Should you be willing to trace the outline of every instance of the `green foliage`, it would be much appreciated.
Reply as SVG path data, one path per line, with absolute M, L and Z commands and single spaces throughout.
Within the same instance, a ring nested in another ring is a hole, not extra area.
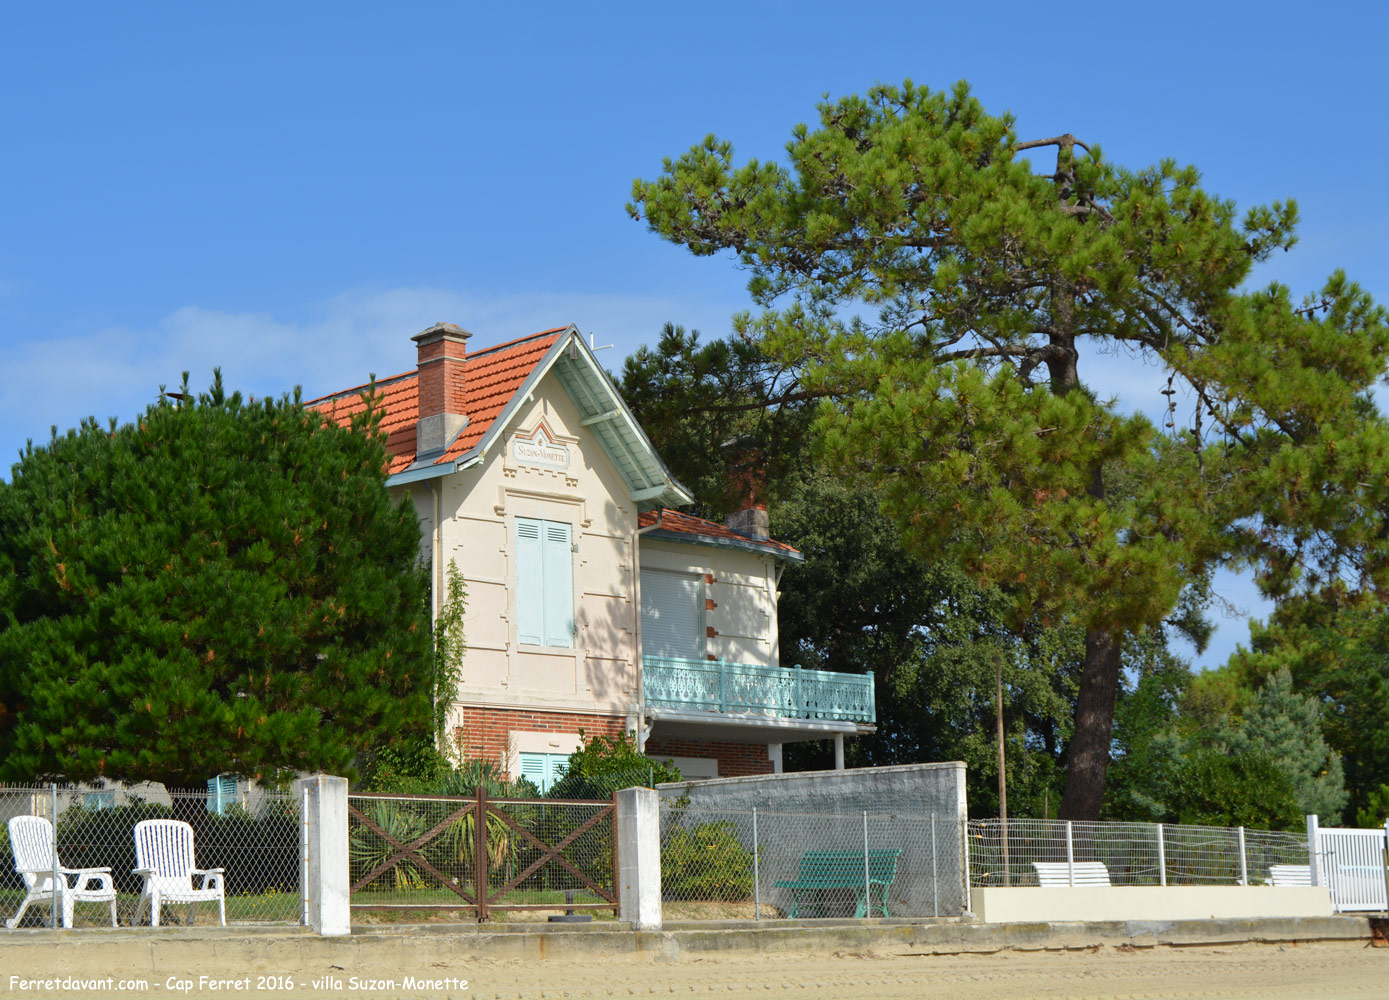
M 362 813 L 389 836 L 388 840 L 365 824 L 354 824 L 349 839 L 349 859 L 354 878 L 361 878 L 392 858 L 398 849 L 389 841 L 413 845 L 428 828 L 426 816 L 409 802 L 383 800 L 365 802 Z M 399 859 L 371 883 L 372 887 L 388 886 L 394 889 L 408 889 L 423 886 L 419 865 L 411 859 Z
M 0 484 L 0 661 L 0 777 L 150 780 L 188 786 L 220 772 L 267 778 L 293 771 L 350 771 L 355 753 L 391 737 L 429 733 L 430 658 L 425 575 L 418 567 L 418 526 L 409 500 L 395 504 L 384 489 L 385 451 L 373 408 L 351 430 L 330 424 L 289 397 L 250 403 L 224 391 L 219 374 L 208 392 L 174 406 L 163 398 L 131 425 L 101 429 L 93 421 L 22 454 L 8 484 Z
M 726 820 L 705 822 L 689 828 L 677 826 L 671 829 L 661 848 L 661 892 L 668 897 L 693 901 L 740 901 L 750 898 L 753 889 L 752 854 L 739 842 L 735 823 Z
M 1222 748 L 1201 748 L 1182 760 L 1172 773 L 1172 781 L 1181 790 L 1174 821 L 1183 824 L 1296 831 L 1301 828 L 1303 817 L 1296 801 L 1294 788 L 1285 770 L 1272 757 L 1252 752 L 1230 753 Z
M 1107 818 L 1217 825 L 1240 825 L 1299 830 L 1306 813 L 1318 813 L 1328 825 L 1338 820 L 1345 801 L 1338 759 L 1321 738 L 1316 700 L 1293 693 L 1287 672 L 1274 676 L 1258 691 L 1247 690 L 1230 671 L 1210 671 L 1197 677 L 1171 667 L 1143 676 L 1132 694 L 1121 700 L 1115 732 L 1119 753 L 1106 812 Z
M 794 370 L 766 352 L 760 341 L 736 336 L 700 344 L 699 333 L 666 323 L 653 350 L 642 346 L 625 361 L 619 389 L 676 479 L 693 489 L 699 513 L 716 519 L 735 509 L 743 499 L 740 481 L 750 459 L 754 460 L 770 499 L 781 496 L 781 484 L 807 461 L 807 430 L 814 413 L 807 407 Z
M 1346 578 L 1375 589 L 1389 582 L 1389 429 L 1370 396 L 1389 350 L 1385 312 L 1339 273 L 1300 308 L 1284 289 L 1242 290 L 1252 266 L 1295 242 L 1296 206 L 1289 201 L 1236 214 L 1235 206 L 1202 190 L 1197 170 L 1168 161 L 1136 171 L 1118 167 L 1072 135 L 1021 143 L 1011 115 L 989 116 L 964 83 L 940 93 L 907 82 L 820 104 L 818 125 L 794 128 L 786 161 L 734 163 L 732 146 L 712 136 L 666 165 L 656 181 L 634 181 L 631 215 L 700 256 L 729 251 L 752 273 L 748 288 L 762 315 L 736 317 L 736 328 L 793 371 L 802 396 L 821 396 L 817 430 L 838 469 L 879 489 L 909 552 L 952 565 L 1003 600 L 1003 619 L 1019 634 L 1035 624 L 1072 623 L 1085 629 L 1084 662 L 1070 747 L 1066 814 L 1085 819 L 1099 812 L 1125 643 L 1166 622 L 1219 561 L 1254 566 L 1269 594 L 1281 595 Z M 1080 376 L 1082 344 L 1104 351 L 1123 346 L 1158 362 L 1168 376 L 1169 436 L 1141 417 L 1122 415 Z M 1040 169 L 1029 161 L 1033 148 L 1056 160 Z M 866 304 L 879 310 L 876 323 L 856 314 Z
M 446 738 L 445 730 L 449 713 L 457 696 L 466 644 L 464 628 L 464 615 L 466 604 L 466 588 L 455 560 L 450 559 L 446 572 L 446 594 L 434 625 L 434 672 L 431 696 L 435 740 L 442 743 Z
M 565 775 L 547 791 L 546 799 L 606 799 L 620 789 L 630 787 L 650 787 L 663 782 L 677 782 L 682 780 L 680 772 L 669 760 L 663 763 L 640 754 L 631 735 L 623 733 L 611 738 L 600 735 L 589 737 L 580 729 L 580 747 L 570 755 Z
M 1298 812 L 1303 815 L 1317 814 L 1324 825 L 1337 825 L 1347 802 L 1340 759 L 1327 745 L 1320 732 L 1320 709 L 1315 699 L 1293 692 L 1291 673 L 1284 667 L 1267 679 L 1250 708 L 1245 714 L 1232 742 L 1234 752 L 1258 755 L 1275 762 L 1291 783 Z
M 1357 812 L 1356 817 L 1357 826 L 1364 828 L 1383 826 L 1389 822 L 1389 784 L 1384 784 L 1378 789 L 1370 793 L 1367 806 Z
M 1350 814 L 1369 807 L 1372 795 L 1389 779 L 1389 620 L 1377 595 L 1350 591 L 1340 583 L 1311 596 L 1281 602 L 1267 623 L 1251 623 L 1251 647 L 1237 651 L 1222 672 L 1234 683 L 1251 690 L 1285 669 L 1291 674 L 1294 690 L 1317 700 L 1321 715 L 1321 731 L 1328 746 L 1342 758 Z
M 407 786 L 432 787 L 453 769 L 451 762 L 438 748 L 433 736 L 399 739 L 362 753 L 357 760 L 358 779 L 353 786 L 361 791 L 405 791 Z

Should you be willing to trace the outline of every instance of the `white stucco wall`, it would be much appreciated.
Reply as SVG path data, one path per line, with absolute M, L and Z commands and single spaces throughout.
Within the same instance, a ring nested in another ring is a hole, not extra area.
M 1330 916 L 1333 912 L 1328 888 L 1313 886 L 1284 887 L 1223 885 L 1213 886 L 1011 887 L 973 888 L 971 895 L 972 908 L 985 923 L 1072 921 L 1222 919 Z
M 547 375 L 480 465 L 434 480 L 443 535 L 435 582 L 439 603 L 445 598 L 444 568 L 454 559 L 466 586 L 465 632 L 467 645 L 457 705 L 634 716 L 638 701 L 638 544 L 641 548 L 640 565 L 713 577 L 704 594 L 715 606 L 707 610 L 705 624 L 719 633 L 706 641 L 708 654 L 732 661 L 776 664 L 778 657 L 774 560 L 770 556 L 712 547 L 637 539 L 637 510 L 628 488 L 595 436 L 582 426 L 580 412 L 556 378 Z M 570 524 L 572 530 L 575 636 L 573 648 L 521 646 L 516 637 L 515 520 L 520 516 Z M 529 438 L 542 421 L 550 439 L 568 452 L 568 467 L 556 468 L 517 458 L 512 445 L 517 436 Z M 421 522 L 421 556 L 431 566 L 436 499 L 428 482 L 406 487 Z
M 641 568 L 682 573 L 705 577 L 704 595 L 715 606 L 704 611 L 704 626 L 713 628 L 717 635 L 705 637 L 704 653 L 722 660 L 767 665 L 779 665 L 779 639 L 776 610 L 775 561 L 771 556 L 712 546 L 670 542 L 645 536 L 640 541 Z
M 547 377 L 482 464 L 435 481 L 441 489 L 442 567 L 456 560 L 466 587 L 465 629 L 467 646 L 458 700 L 467 704 L 624 714 L 634 710 L 636 697 L 635 616 L 632 557 L 637 514 L 626 487 L 595 438 L 580 425 L 580 415 L 556 379 Z M 516 634 L 515 520 L 520 516 L 570 524 L 574 543 L 573 575 L 576 634 L 573 648 L 519 645 Z M 552 468 L 517 460 L 511 444 L 516 435 L 529 435 L 542 420 L 551 438 L 568 452 L 568 468 Z M 421 521 L 424 553 L 429 553 L 433 500 L 427 485 L 412 488 Z

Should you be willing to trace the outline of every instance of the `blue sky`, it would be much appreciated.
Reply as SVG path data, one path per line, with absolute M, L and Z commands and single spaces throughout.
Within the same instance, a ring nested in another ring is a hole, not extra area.
M 25 443 L 89 416 L 130 418 L 185 369 L 200 388 L 220 364 L 230 385 L 259 395 L 301 386 L 311 396 L 414 365 L 409 335 L 440 319 L 468 326 L 479 346 L 571 321 L 606 345 L 610 368 L 670 320 L 718 337 L 746 301 L 743 275 L 724 259 L 697 259 L 654 238 L 622 211 L 632 183 L 712 131 L 734 143 L 740 156 L 777 157 L 794 124 L 813 118 L 815 100 L 909 77 L 938 89 L 967 78 L 990 111 L 1013 110 L 1023 139 L 1070 131 L 1131 168 L 1168 156 L 1199 166 L 1209 189 L 1244 206 L 1295 196 L 1302 210 L 1301 244 L 1256 275 L 1311 291 L 1337 266 L 1389 301 L 1387 5 L 1351 2 L 1230 4 L 867 3 L 517 5 L 308 3 L 4 5 L 0 26 L 0 475 Z M 1131 359 L 1103 358 L 1089 376 L 1132 407 L 1151 407 L 1162 376 Z M 1220 663 L 1247 629 L 1234 617 L 1200 663 Z M 1238 606 L 1259 611 L 1248 584 L 1227 577 L 1220 591 Z

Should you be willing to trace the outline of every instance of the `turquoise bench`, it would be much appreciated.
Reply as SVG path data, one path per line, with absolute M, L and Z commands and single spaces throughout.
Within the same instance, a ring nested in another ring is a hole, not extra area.
M 774 882 L 774 887 L 791 890 L 791 903 L 787 915 L 791 918 L 797 917 L 803 897 L 827 890 L 847 890 L 855 892 L 857 904 L 855 917 L 871 916 L 875 902 L 884 917 L 888 917 L 887 892 L 895 880 L 901 849 L 868 851 L 866 863 L 864 851 L 808 851 L 801 858 L 798 878 Z

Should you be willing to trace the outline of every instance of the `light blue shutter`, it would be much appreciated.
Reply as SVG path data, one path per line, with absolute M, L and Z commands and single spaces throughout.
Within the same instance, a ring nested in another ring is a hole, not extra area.
M 566 755 L 559 754 L 520 752 L 521 776 L 531 781 L 542 793 L 546 792 L 567 773 L 568 759 Z
M 548 789 L 547 774 L 547 762 L 545 754 L 522 752 L 520 754 L 521 776 L 531 781 L 541 793 Z
M 516 518 L 516 597 L 518 643 L 528 645 L 542 645 L 545 618 L 544 597 L 544 580 L 541 539 L 543 521 L 526 518 Z
M 699 659 L 704 655 L 704 638 L 701 634 L 702 612 L 702 585 L 696 576 L 644 569 L 641 573 L 642 653 L 647 656 Z
M 207 810 L 218 815 L 224 815 L 226 810 L 237 803 L 238 782 L 234 776 L 219 776 L 207 781 L 208 792 L 207 805 Z
M 572 561 L 570 524 L 543 521 L 544 533 L 543 559 L 544 563 L 544 645 L 572 648 L 574 635 Z

